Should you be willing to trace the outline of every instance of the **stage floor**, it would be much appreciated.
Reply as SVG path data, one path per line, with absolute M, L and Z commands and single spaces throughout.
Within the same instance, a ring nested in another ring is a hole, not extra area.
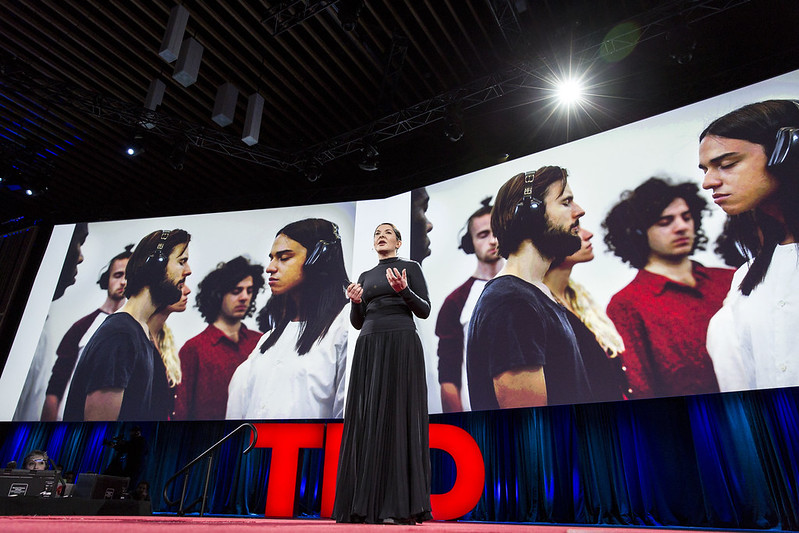
M 595 526 L 573 526 L 462 522 L 428 522 L 422 525 L 411 526 L 393 525 L 339 524 L 327 519 L 285 519 L 170 517 L 162 516 L 140 517 L 104 517 L 72 516 L 67 517 L 45 516 L 0 516 L 0 532 L 5 533 L 15 532 L 36 533 L 105 533 L 111 531 L 118 533 L 152 533 L 161 530 L 190 533 L 218 533 L 221 529 L 226 533 L 252 533 L 265 530 L 293 533 L 307 533 L 321 531 L 328 533 L 351 531 L 367 533 L 371 531 L 387 532 L 392 531 L 425 531 L 432 533 L 500 532 L 549 533 L 655 533 L 671 531 L 688 531 L 700 533 L 707 531 L 752 531 L 748 530 L 702 530 L 691 528 L 655 528 Z

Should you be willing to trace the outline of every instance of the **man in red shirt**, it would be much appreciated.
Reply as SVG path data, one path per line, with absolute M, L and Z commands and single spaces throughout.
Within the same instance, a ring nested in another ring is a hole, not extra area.
M 224 420 L 228 397 L 228 385 L 235 370 L 252 352 L 261 336 L 260 332 L 249 330 L 241 321 L 254 313 L 257 294 L 264 288 L 263 266 L 249 263 L 246 258 L 239 256 L 226 263 L 222 263 L 199 284 L 196 300 L 200 312 L 208 325 L 204 331 L 187 341 L 180 350 L 182 380 L 176 391 L 175 420 Z
M 632 191 L 624 193 L 620 202 L 611 209 L 602 225 L 606 231 L 605 242 L 613 253 L 639 271 L 634 280 L 611 298 L 607 311 L 622 337 L 626 348 L 622 357 L 629 385 L 628 398 L 646 398 L 719 392 L 712 362 L 705 346 L 709 320 L 719 309 L 731 285 L 733 269 L 707 268 L 689 258 L 696 249 L 702 249 L 707 241 L 701 227 L 701 217 L 708 204 L 698 193 L 698 187 L 690 182 L 674 184 L 660 178 L 651 178 Z

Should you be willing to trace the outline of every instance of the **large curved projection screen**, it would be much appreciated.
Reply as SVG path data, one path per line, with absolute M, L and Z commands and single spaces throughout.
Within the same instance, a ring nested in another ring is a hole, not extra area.
M 168 391 L 168 410 L 147 418 L 194 419 L 221 418 L 234 399 L 228 397 L 228 375 L 249 357 L 249 364 L 234 392 L 248 405 L 234 407 L 235 419 L 340 418 L 357 331 L 347 323 L 348 303 L 332 321 L 332 325 L 305 356 L 296 354 L 296 323 L 286 329 L 293 339 L 280 338 L 263 354 L 237 354 L 238 360 L 219 361 L 222 351 L 184 350 L 186 343 L 209 327 L 195 304 L 200 282 L 220 264 L 239 256 L 266 267 L 279 229 L 290 223 L 310 218 L 323 219 L 338 225 L 344 266 L 350 281 L 376 264 L 371 235 L 376 225 L 387 220 L 396 224 L 406 237 L 399 255 L 421 261 L 433 309 L 428 319 L 415 321 L 425 350 L 429 412 L 436 413 L 450 409 L 454 384 L 457 409 L 471 409 L 463 357 L 438 362 L 440 336 L 457 337 L 456 322 L 436 327 L 445 300 L 472 276 L 478 262 L 459 248 L 468 217 L 512 175 L 547 165 L 566 167 L 575 199 L 585 210 L 580 224 L 593 233 L 593 261 L 575 266 L 571 277 L 589 293 L 597 308 L 603 312 L 613 296 L 636 277 L 637 271 L 606 250 L 601 222 L 624 191 L 632 189 L 654 176 L 701 184 L 702 173 L 698 168 L 698 135 L 711 120 L 745 104 L 773 98 L 792 98 L 799 95 L 799 75 L 797 71 L 633 124 L 391 198 L 349 203 L 127 221 L 90 223 L 74 281 L 56 301 L 53 297 L 76 227 L 55 227 L 0 381 L 0 420 L 40 420 L 55 362 L 65 353 L 71 353 L 79 367 L 83 349 L 101 320 L 73 329 L 77 321 L 95 312 L 105 301 L 108 293 L 96 283 L 112 257 L 154 230 L 182 228 L 190 232 L 189 261 L 192 272 L 185 283 L 191 291 L 186 310 L 171 313 L 166 322 L 171 334 L 172 369 L 181 368 L 186 381 Z M 706 190 L 699 193 L 709 204 L 701 223 L 709 241 L 705 251 L 696 251 L 692 258 L 707 267 L 724 268 L 726 263 L 713 250 L 726 218 Z M 255 312 L 242 322 L 253 333 L 261 328 L 256 318 L 272 296 L 269 284 L 256 297 Z M 63 419 L 73 369 L 67 364 L 66 389 L 58 400 L 56 419 Z M 625 382 L 626 398 L 651 397 L 659 394 L 641 394 Z M 613 363 L 616 368 L 634 366 L 623 352 Z M 554 404 L 581 401 L 566 390 Z M 145 379 L 164 380 L 157 362 L 151 375 L 144 373 Z M 461 293 L 458 310 L 473 304 L 465 301 L 478 295 Z M 684 342 L 685 332 L 673 331 L 674 343 Z M 186 401 L 188 381 L 194 383 L 190 401 Z M 701 387 L 682 394 L 708 392 Z M 184 361 L 175 361 L 181 353 L 187 354 Z M 469 316 L 455 313 L 456 321 Z M 216 404 L 210 412 L 205 404 Z

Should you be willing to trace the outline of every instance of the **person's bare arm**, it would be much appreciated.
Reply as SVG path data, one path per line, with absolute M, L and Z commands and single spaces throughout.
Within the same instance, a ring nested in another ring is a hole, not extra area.
M 463 412 L 463 407 L 460 395 L 460 389 L 453 383 L 443 382 L 445 383 L 441 383 L 441 392 L 442 408 L 444 413 L 455 412 Z
M 117 420 L 120 411 L 124 393 L 124 389 L 120 388 L 108 388 L 96 390 L 92 392 L 86 397 L 84 409 L 84 421 L 104 421 Z
M 49 394 L 45 396 L 45 400 L 42 411 L 40 419 L 42 421 L 56 421 L 60 402 L 58 396 Z
M 494 388 L 498 403 L 501 408 L 543 406 L 547 405 L 547 394 L 543 366 L 531 366 L 507 371 L 494 377 Z

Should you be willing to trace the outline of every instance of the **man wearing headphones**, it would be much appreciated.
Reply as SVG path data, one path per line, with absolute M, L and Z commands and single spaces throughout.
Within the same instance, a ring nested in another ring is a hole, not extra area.
M 467 372 L 471 406 L 473 410 L 550 405 L 592 401 L 591 386 L 566 311 L 555 300 L 543 280 L 552 262 L 576 252 L 581 245 L 579 220 L 585 213 L 574 201 L 565 170 L 554 165 L 514 176 L 499 189 L 491 216 L 491 227 L 499 243 L 499 254 L 508 260 L 496 277 L 487 283 L 478 301 L 470 322 L 467 346 Z
M 491 229 L 490 219 L 492 206 L 490 196 L 482 201 L 482 206 L 468 218 L 459 248 L 467 254 L 474 254 L 478 262 L 473 275 L 446 298 L 439 312 L 434 333 L 439 337 L 438 350 L 438 373 L 441 390 L 442 407 L 444 412 L 458 412 L 470 410 L 465 361 L 465 343 L 469 322 L 476 303 L 487 281 L 493 278 L 504 265 L 504 260 L 499 254 L 498 243 Z
M 708 268 L 690 259 L 695 249 L 702 249 L 707 240 L 702 230 L 702 214 L 707 205 L 695 184 L 689 182 L 674 184 L 660 178 L 651 178 L 633 190 L 624 193 L 621 201 L 612 208 L 603 223 L 606 232 L 605 243 L 615 255 L 639 271 L 634 280 L 611 298 L 606 312 L 622 336 L 626 350 L 621 356 L 628 380 L 627 396 L 633 399 L 719 392 L 712 362 L 705 347 L 709 320 L 720 308 L 732 281 L 733 271 L 728 269 Z
M 126 299 L 124 293 L 126 285 L 125 270 L 133 247 L 131 243 L 125 249 L 110 260 L 97 282 L 101 289 L 105 290 L 107 294 L 105 301 L 99 308 L 75 322 L 65 334 L 56 350 L 57 358 L 53 366 L 51 376 L 47 387 L 44 406 L 41 415 L 41 421 L 55 421 L 64 415 L 58 411 L 62 408 L 62 401 L 71 378 L 80 353 L 88 340 L 100 326 L 107 316 L 115 312 L 124 305 Z
M 124 292 L 128 299 L 120 310 L 107 318 L 89 341 L 76 368 L 65 407 L 64 420 L 74 421 L 119 420 L 155 420 L 153 400 L 154 364 L 160 356 L 150 336 L 147 321 L 158 310 L 180 300 L 186 277 L 191 274 L 188 259 L 189 234 L 183 230 L 156 230 L 141 240 L 129 260 L 126 270 L 127 285 Z
M 221 420 L 225 418 L 228 396 L 228 386 L 235 369 L 245 361 L 260 339 L 261 333 L 247 328 L 241 321 L 255 312 L 257 294 L 264 288 L 263 266 L 251 263 L 245 257 L 239 256 L 226 263 L 221 263 L 200 282 L 196 302 L 201 314 L 208 325 L 200 334 L 188 340 L 180 350 L 182 380 L 176 391 L 175 420 Z

